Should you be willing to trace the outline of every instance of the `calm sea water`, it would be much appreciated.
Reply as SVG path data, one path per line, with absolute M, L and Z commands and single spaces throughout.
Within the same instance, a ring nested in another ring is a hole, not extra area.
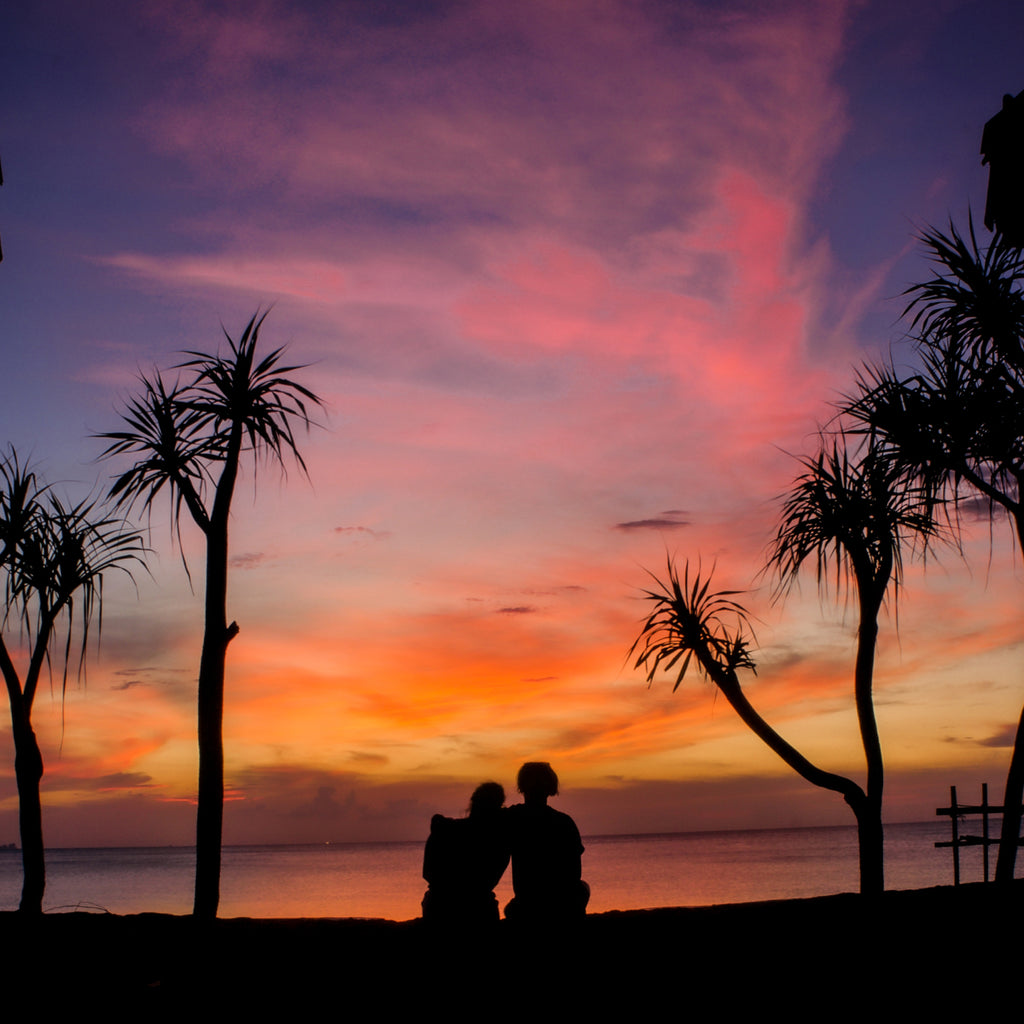
M 858 880 L 856 828 L 832 827 L 626 836 L 585 837 L 584 876 L 592 886 L 591 911 L 672 906 L 690 906 L 812 896 L 857 890 Z M 417 916 L 425 884 L 421 878 L 422 842 L 312 846 L 227 847 L 223 853 L 221 917 L 380 917 L 403 921 Z M 190 847 L 172 848 L 56 849 L 47 852 L 48 881 L 44 906 L 48 911 L 101 908 L 114 913 L 158 912 L 182 914 L 191 912 L 194 854 Z M 886 886 L 894 890 L 952 884 L 951 851 L 934 849 L 934 841 L 949 838 L 948 822 L 886 825 Z M 0 910 L 16 910 L 21 888 L 20 852 L 0 849 Z M 972 848 L 961 852 L 962 878 L 967 882 L 981 879 L 981 852 Z M 502 904 L 512 897 L 509 871 L 497 891 Z

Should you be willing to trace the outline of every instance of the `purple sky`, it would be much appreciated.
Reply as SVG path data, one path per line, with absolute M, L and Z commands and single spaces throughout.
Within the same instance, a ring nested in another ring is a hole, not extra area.
M 738 3 L 634 2 L 59 3 L 42 1 L 4 13 L 0 27 L 2 440 L 33 456 L 47 477 L 75 494 L 106 483 L 114 468 L 94 462 L 138 371 L 173 366 L 181 349 L 211 348 L 268 305 L 267 344 L 288 344 L 328 411 L 304 446 L 312 480 L 249 476 L 236 501 L 229 613 L 243 628 L 229 655 L 227 841 L 416 838 L 435 809 L 457 814 L 477 780 L 511 781 L 520 760 L 550 758 L 565 780 L 563 803 L 589 832 L 853 822 L 839 798 L 817 794 L 761 747 L 703 682 L 648 687 L 624 662 L 643 612 L 636 593 L 669 551 L 714 563 L 722 587 L 755 587 L 781 494 L 856 367 L 900 341 L 901 291 L 927 274 L 914 232 L 982 211 L 986 178 L 978 153 L 983 124 L 1024 81 L 1019 58 L 1024 12 L 1012 3 Z M 87 687 L 70 694 L 62 752 L 59 702 L 41 696 L 35 715 L 44 746 L 47 835 L 52 844 L 189 841 L 195 780 L 193 722 L 200 616 L 159 509 L 154 513 L 152 578 L 112 588 Z M 1008 757 L 1006 728 L 1019 712 L 1020 582 L 1004 532 L 980 526 L 967 545 L 971 571 L 953 555 L 909 573 L 897 640 L 891 620 L 884 625 L 877 698 L 889 770 L 889 820 L 928 818 L 953 783 L 1001 785 Z M 860 773 L 851 697 L 854 622 L 807 581 L 784 606 L 772 605 L 764 583 L 746 602 L 759 618 L 759 675 L 750 692 L 786 736 L 829 769 Z M 0 736 L 0 841 L 15 839 L 16 807 L 9 736 Z

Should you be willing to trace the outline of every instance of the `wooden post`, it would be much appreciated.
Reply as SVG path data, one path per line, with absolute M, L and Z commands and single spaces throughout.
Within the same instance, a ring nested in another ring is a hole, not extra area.
M 982 807 L 983 829 L 983 877 L 986 884 L 989 880 L 989 811 L 987 783 L 982 783 Z
M 960 880 L 959 846 L 957 804 L 957 800 L 956 785 L 950 786 L 951 796 L 952 847 L 953 849 L 954 873 L 954 886 L 959 886 Z

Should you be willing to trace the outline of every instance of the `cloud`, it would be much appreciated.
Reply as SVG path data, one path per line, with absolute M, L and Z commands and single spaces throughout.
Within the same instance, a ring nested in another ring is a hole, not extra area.
M 389 760 L 386 756 L 378 753 L 362 751 L 351 751 L 348 756 L 348 760 L 359 763 L 382 765 L 388 764 Z
M 574 584 L 566 584 L 558 586 L 545 588 L 527 588 L 523 590 L 523 593 L 533 596 L 560 596 L 570 594 L 576 594 L 585 593 L 587 588 L 583 586 Z
M 125 790 L 132 790 L 140 788 L 150 788 L 156 785 L 152 777 L 145 773 L 139 772 L 126 772 L 102 776 L 92 781 L 95 788 L 105 792 L 111 792 Z
M 454 779 L 440 775 L 383 780 L 351 773 L 314 771 L 297 765 L 250 769 L 240 780 L 244 799 L 230 803 L 225 810 L 225 843 L 230 844 L 424 840 L 433 813 L 462 816 L 477 779 Z M 729 773 L 698 779 L 640 778 L 627 774 L 595 782 L 580 780 L 565 761 L 554 761 L 561 782 L 557 806 L 574 817 L 584 835 L 686 832 L 699 829 L 770 828 L 854 824 L 850 810 L 838 795 L 815 787 L 785 769 L 770 773 Z M 194 838 L 194 804 L 156 800 L 141 792 L 99 793 L 82 803 L 46 807 L 47 838 L 53 846 L 189 844 Z M 887 809 L 894 820 L 931 820 L 934 808 L 948 797 L 949 768 L 907 771 L 896 767 L 887 772 Z M 987 766 L 962 766 L 958 771 L 959 793 L 974 792 L 990 772 Z M 493 774 L 514 801 L 514 774 L 522 759 L 511 759 Z M 17 813 L 14 807 L 0 809 L 0 830 L 16 836 Z
M 344 803 L 340 803 L 335 799 L 336 787 L 324 785 L 317 788 L 316 795 L 312 800 L 304 804 L 299 804 L 290 809 L 290 815 L 297 818 L 316 818 L 326 823 L 347 817 L 356 808 L 355 793 L 350 791 Z
M 77 793 L 113 793 L 130 790 L 162 788 L 148 773 L 136 771 L 125 771 L 99 775 L 84 774 L 80 771 L 85 765 L 79 765 L 77 773 L 73 768 L 71 773 L 65 772 L 47 772 L 45 786 L 48 791 L 55 793 L 71 791 Z
M 363 526 L 337 526 L 333 528 L 333 532 L 342 536 L 350 536 L 355 537 L 364 535 L 375 540 L 382 540 L 390 537 L 391 533 L 387 531 L 379 531 Z
M 350 293 L 344 269 L 330 263 L 290 262 L 287 268 L 257 259 L 236 259 L 222 256 L 206 257 L 164 258 L 135 253 L 121 253 L 97 258 L 96 262 L 148 279 L 184 287 L 191 285 L 214 290 L 230 289 L 249 293 L 257 303 L 283 297 L 317 303 L 338 304 Z
M 669 510 L 656 517 L 648 518 L 617 523 L 615 529 L 624 530 L 657 529 L 657 530 L 676 529 L 691 525 L 690 520 L 683 518 L 685 513 Z
M 1011 723 L 1000 729 L 996 732 L 985 738 L 978 741 L 980 746 L 999 748 L 1013 748 L 1017 731 L 1017 727 L 1015 723 Z
M 244 553 L 229 557 L 229 567 L 242 570 L 248 570 L 256 568 L 266 561 L 267 556 L 262 553 Z
M 1005 508 L 1001 505 L 981 496 L 959 498 L 952 512 L 953 515 L 967 521 L 984 522 L 1006 518 L 1008 514 Z
M 128 680 L 121 684 L 113 686 L 110 688 L 116 691 L 126 691 L 136 686 L 148 685 L 140 679 L 135 678 Z
M 194 686 L 197 672 L 192 668 L 173 668 L 147 665 L 114 669 L 109 674 L 116 679 L 127 677 L 125 681 L 110 685 L 109 689 L 116 692 L 125 692 L 139 688 L 154 688 L 173 699 L 178 699 L 188 702 L 194 701 Z M 106 664 L 118 663 L 107 648 L 106 623 L 104 624 L 103 653 Z M 157 646 L 159 633 L 149 635 L 149 643 L 153 646 Z M 138 647 L 142 646 L 144 641 L 140 641 Z

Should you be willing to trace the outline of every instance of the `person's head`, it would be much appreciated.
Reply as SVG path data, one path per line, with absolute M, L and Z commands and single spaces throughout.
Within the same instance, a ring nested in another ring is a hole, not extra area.
M 490 780 L 478 786 L 472 794 L 469 807 L 469 816 L 496 812 L 503 806 L 505 799 L 505 792 L 501 785 Z
M 548 762 L 527 762 L 522 765 L 517 776 L 517 788 L 528 802 L 544 800 L 558 794 L 558 777 Z

